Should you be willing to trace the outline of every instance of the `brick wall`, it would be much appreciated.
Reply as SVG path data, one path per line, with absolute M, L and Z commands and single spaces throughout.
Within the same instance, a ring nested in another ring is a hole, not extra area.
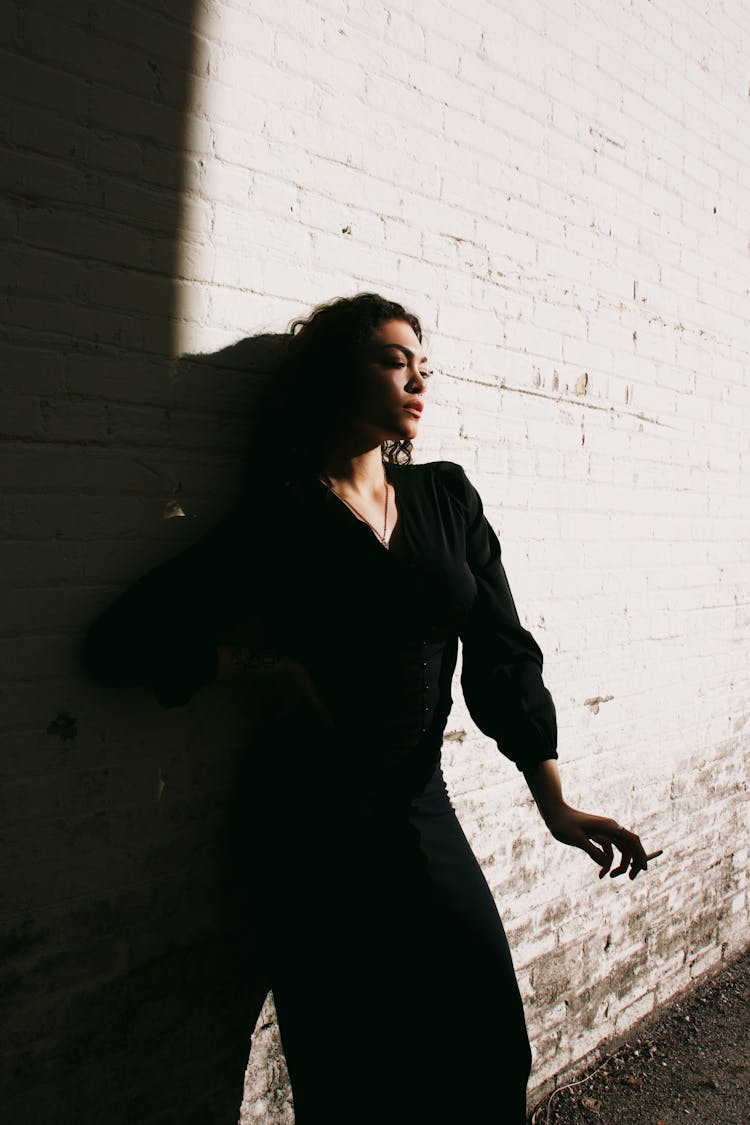
M 266 992 L 222 871 L 222 838 L 236 758 L 254 714 L 216 687 L 181 711 L 163 712 L 136 693 L 102 692 L 80 679 L 74 653 L 81 627 L 115 591 L 197 534 L 231 503 L 262 348 L 238 354 L 236 342 L 278 331 L 318 301 L 368 288 L 396 296 L 423 316 L 435 375 L 415 458 L 460 460 L 485 499 L 523 619 L 539 639 L 560 720 L 561 767 L 569 800 L 632 825 L 665 855 L 633 885 L 598 881 L 594 864 L 548 837 L 518 776 L 471 724 L 457 685 L 443 756 L 454 803 L 495 893 L 514 950 L 534 1047 L 537 1088 L 745 943 L 747 926 L 748 503 L 748 187 L 747 6 L 486 3 L 322 4 L 113 2 L 30 0 L 2 18 L 3 278 L 6 330 L 2 404 L 3 516 L 3 903 L 5 1059 L 15 1121 L 200 1122 L 241 1101 L 241 1061 Z M 281 1122 L 290 1112 L 268 1005 L 258 1021 L 242 1115 Z

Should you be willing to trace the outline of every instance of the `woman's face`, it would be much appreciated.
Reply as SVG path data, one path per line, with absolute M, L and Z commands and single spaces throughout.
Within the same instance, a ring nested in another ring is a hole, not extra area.
M 347 414 L 348 427 L 354 426 L 375 445 L 385 440 L 413 440 L 417 435 L 428 379 L 430 374 L 421 343 L 409 323 L 395 319 L 386 321 L 374 331 L 366 348 L 357 384 L 355 400 Z

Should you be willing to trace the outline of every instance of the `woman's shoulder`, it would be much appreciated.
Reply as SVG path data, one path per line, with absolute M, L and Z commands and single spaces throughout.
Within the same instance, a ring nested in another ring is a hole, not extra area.
M 402 465 L 397 467 L 416 479 L 421 478 L 425 480 L 439 480 L 441 484 L 457 486 L 467 488 L 464 482 L 467 478 L 466 471 L 458 461 L 423 461 L 417 465 Z
M 448 477 L 454 479 L 459 479 L 465 475 L 465 470 L 460 463 L 447 460 L 437 460 L 419 463 L 397 464 L 393 463 L 389 466 L 412 476 L 425 478 L 438 476 L 442 478 Z
M 468 479 L 465 470 L 460 463 L 447 460 L 437 460 L 421 463 L 398 466 L 410 479 L 425 485 L 436 483 L 447 490 L 462 502 L 466 501 Z

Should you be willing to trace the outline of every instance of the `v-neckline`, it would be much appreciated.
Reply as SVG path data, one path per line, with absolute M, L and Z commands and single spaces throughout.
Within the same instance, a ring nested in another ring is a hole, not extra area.
M 338 501 L 339 505 L 356 523 L 360 524 L 367 530 L 370 537 L 377 542 L 382 550 L 390 551 L 394 538 L 400 531 L 403 520 L 403 501 L 402 494 L 397 487 L 390 471 L 393 467 L 393 463 L 383 461 L 387 482 L 393 486 L 394 494 L 396 500 L 397 516 L 396 522 L 391 531 L 387 543 L 383 543 L 382 539 L 376 533 L 369 523 L 353 511 L 344 500 L 329 488 L 324 482 L 320 481 L 328 494 L 332 496 Z
M 391 462 L 383 462 L 387 480 L 393 486 L 397 512 L 396 522 L 391 531 L 387 544 L 379 543 L 386 549 L 390 550 L 394 538 L 399 532 L 402 526 L 403 518 L 403 490 L 400 491 L 396 486 L 395 480 L 391 479 L 390 470 L 393 466 Z

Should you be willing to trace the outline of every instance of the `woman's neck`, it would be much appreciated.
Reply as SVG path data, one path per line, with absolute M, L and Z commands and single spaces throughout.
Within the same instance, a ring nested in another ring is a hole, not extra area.
M 325 460 L 320 475 L 328 479 L 335 488 L 348 494 L 367 498 L 382 495 L 384 472 L 381 446 L 356 455 L 336 454 L 329 455 Z

